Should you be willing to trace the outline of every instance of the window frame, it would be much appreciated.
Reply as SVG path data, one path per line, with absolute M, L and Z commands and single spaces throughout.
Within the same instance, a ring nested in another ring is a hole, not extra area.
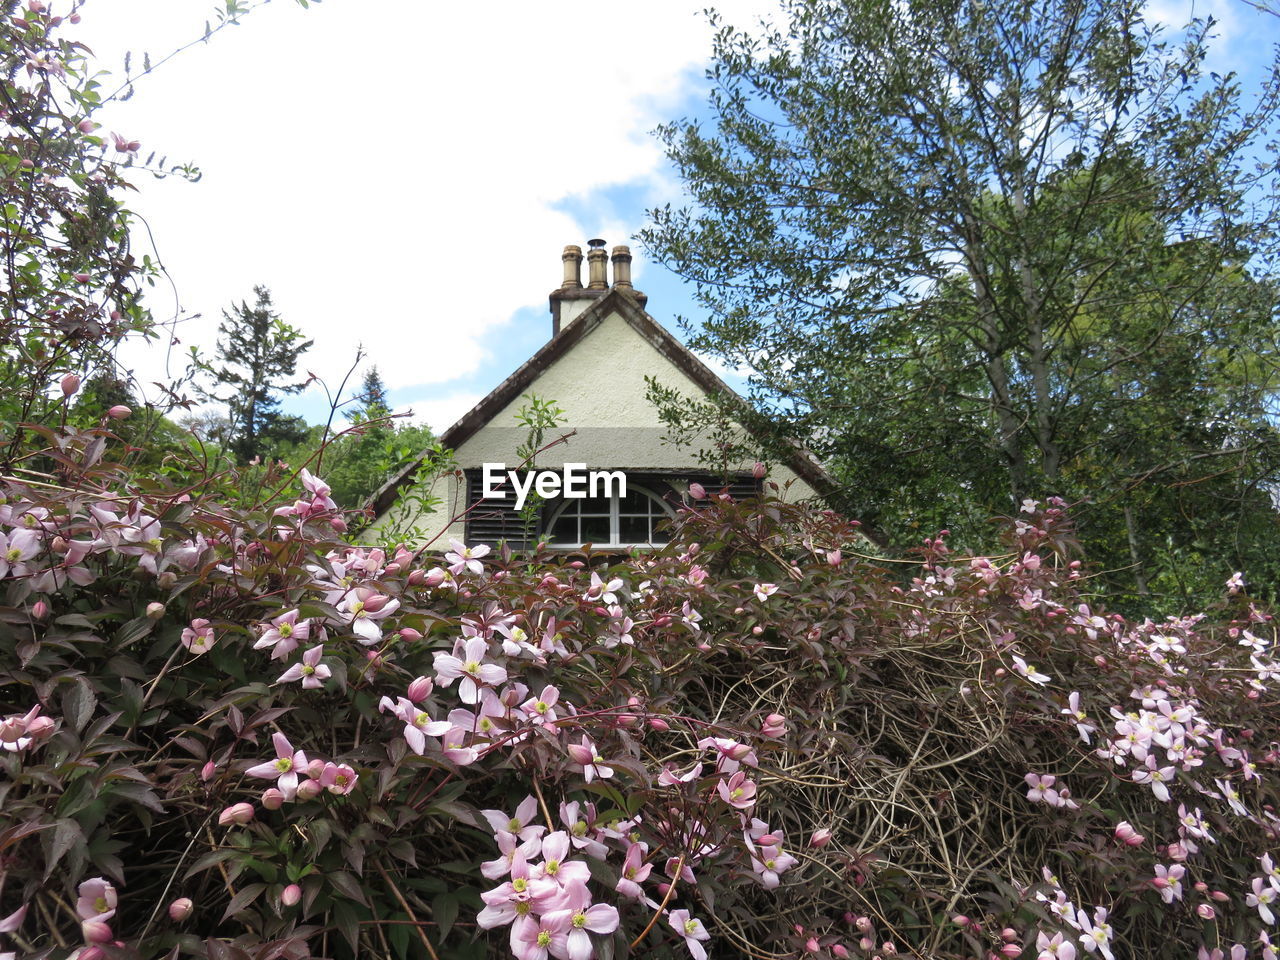
M 574 507 L 578 507 L 577 532 L 581 533 L 581 508 L 590 502 L 603 501 L 602 497 L 590 498 L 562 498 L 550 505 L 552 509 L 547 514 L 543 526 L 546 546 L 554 550 L 569 551 L 582 549 L 584 541 L 551 540 L 553 530 L 564 514 Z M 651 540 L 642 542 L 621 542 L 622 497 L 614 491 L 609 498 L 609 542 L 591 544 L 594 549 L 610 550 L 651 549 L 662 548 L 668 540 L 656 543 Z M 664 519 L 674 519 L 675 511 L 667 501 L 647 485 L 627 482 L 627 494 L 635 492 L 644 495 L 651 507 L 648 517 L 651 537 L 657 525 Z

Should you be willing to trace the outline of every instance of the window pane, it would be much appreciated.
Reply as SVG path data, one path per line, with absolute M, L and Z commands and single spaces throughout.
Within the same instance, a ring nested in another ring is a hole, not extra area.
M 610 522 L 609 517 L 584 516 L 582 520 L 581 527 L 580 543 L 606 544 L 610 542 Z
M 556 542 L 565 542 L 578 543 L 577 534 L 578 520 L 572 511 L 567 510 L 556 519 L 548 535 L 550 540 Z
M 648 543 L 650 538 L 650 522 L 648 517 L 620 517 L 619 526 L 620 542 L 634 544 Z

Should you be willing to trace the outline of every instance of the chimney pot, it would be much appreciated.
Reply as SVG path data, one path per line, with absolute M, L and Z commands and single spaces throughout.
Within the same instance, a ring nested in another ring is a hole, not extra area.
M 581 280 L 580 270 L 583 257 L 581 248 L 576 245 L 566 245 L 562 254 L 563 268 L 563 278 L 561 289 L 581 289 L 582 285 Z
M 608 288 L 606 272 L 607 270 L 608 254 L 605 248 L 605 241 L 600 239 L 593 239 L 588 242 L 588 290 L 604 290 Z
M 631 268 L 632 256 L 627 245 L 618 245 L 613 248 L 612 256 L 614 288 L 634 289 L 631 280 Z

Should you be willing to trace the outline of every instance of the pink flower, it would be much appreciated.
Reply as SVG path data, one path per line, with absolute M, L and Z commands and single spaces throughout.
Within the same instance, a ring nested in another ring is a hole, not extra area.
M 283 733 L 277 732 L 272 737 L 276 752 L 276 759 L 258 764 L 245 771 L 248 776 L 266 779 L 277 778 L 277 786 L 283 794 L 286 800 L 292 800 L 297 793 L 299 781 L 298 770 L 305 771 L 308 766 L 306 755 L 301 751 L 295 751 Z
M 482 685 L 495 686 L 506 681 L 507 673 L 503 667 L 487 661 L 488 641 L 481 637 L 473 637 L 465 641 L 462 650 L 462 657 L 438 651 L 433 655 L 437 682 L 444 687 L 450 686 L 454 679 L 461 677 L 459 697 L 463 703 L 474 704 L 479 700 L 479 690 Z
M 683 938 L 688 949 L 694 960 L 706 960 L 707 954 L 701 942 L 709 940 L 711 936 L 700 920 L 691 917 L 688 909 L 670 910 L 668 916 L 668 922 L 678 935 Z
M 115 150 L 122 153 L 137 153 L 141 145 L 139 141 L 131 141 L 117 133 L 112 132 L 113 145 Z
M 534 796 L 528 795 L 517 807 L 513 815 L 509 816 L 497 809 L 485 809 L 480 811 L 496 835 L 501 831 L 505 831 L 524 841 L 540 838 L 546 832 L 546 827 L 534 824 L 533 821 L 537 815 L 537 802 Z
M 780 714 L 776 713 L 772 713 L 764 718 L 761 727 L 761 734 L 766 737 L 775 738 L 782 736 L 786 731 L 786 719 Z
M 294 682 L 301 680 L 301 684 L 304 689 L 320 689 L 323 685 L 323 681 L 331 678 L 331 671 L 329 667 L 320 662 L 324 652 L 323 643 L 309 649 L 304 653 L 302 662 L 294 665 L 289 668 L 277 679 L 276 683 Z
M 546 960 L 550 954 L 562 958 L 567 956 L 567 935 L 569 924 L 568 912 L 560 911 L 535 919 L 528 916 L 527 921 L 513 926 L 510 944 L 511 949 L 517 960 Z
M 588 784 L 595 778 L 606 779 L 612 777 L 614 773 L 613 768 L 603 765 L 603 759 L 597 752 L 595 747 L 585 733 L 582 738 L 581 744 L 569 744 L 567 748 L 571 758 L 575 763 L 583 767 L 584 778 Z
M 379 704 L 379 712 L 389 709 L 405 724 L 403 735 L 410 748 L 418 755 L 422 755 L 426 745 L 426 736 L 439 737 L 447 734 L 455 727 L 449 721 L 434 721 L 425 710 L 420 709 L 409 699 L 402 697 L 393 705 L 389 697 L 383 697 Z
M 1246 894 L 1245 901 L 1247 906 L 1256 907 L 1262 920 L 1269 925 L 1273 925 L 1276 917 L 1269 907 L 1277 900 L 1277 890 L 1260 877 L 1254 877 L 1251 883 L 1252 893 Z
M 369 645 L 379 643 L 382 638 L 381 628 L 374 621 L 386 618 L 399 608 L 401 601 L 386 596 L 366 587 L 356 587 L 348 592 L 338 605 L 339 611 L 347 615 L 352 629 L 362 644 Z
M 693 482 L 689 484 L 688 490 L 690 497 L 695 500 L 701 500 L 707 498 L 707 492 L 701 483 Z
M 0 532 L 0 579 L 7 576 L 22 577 L 33 572 L 26 562 L 36 557 L 41 550 L 41 542 L 37 530 L 22 527 L 7 534 Z
M 746 780 L 746 775 L 744 771 L 738 771 L 730 776 L 727 781 L 722 778 L 717 785 L 717 791 L 724 802 L 740 810 L 745 810 L 754 805 L 757 790 L 756 785 L 753 781 Z
M 1180 864 L 1175 864 L 1167 867 L 1162 864 L 1156 864 L 1154 868 L 1155 875 L 1151 884 L 1158 889 L 1164 902 L 1169 903 L 1182 899 L 1182 887 L 1181 880 L 1185 873 L 1185 868 Z
M 459 541 L 450 539 L 451 551 L 445 554 L 445 560 L 450 564 L 449 571 L 455 575 L 461 575 L 465 569 L 476 575 L 483 574 L 483 566 L 479 560 L 490 553 L 490 547 L 483 544 L 471 548 Z
M 181 642 L 193 655 L 197 656 L 209 651 L 216 642 L 213 629 L 207 619 L 198 618 L 192 620 L 189 627 L 183 629 L 181 636 Z
M 79 897 L 76 903 L 77 914 L 81 920 L 104 922 L 112 918 L 116 910 L 118 899 L 113 886 L 103 878 L 99 877 L 82 882 L 78 888 Z
M 1065 939 L 1062 932 L 1057 932 L 1051 939 L 1041 930 L 1037 938 L 1038 960 L 1075 960 L 1077 953 L 1075 945 L 1071 940 Z
M 830 842 L 833 836 L 833 831 L 828 828 L 821 828 L 814 831 L 810 838 L 809 845 L 812 848 L 819 849 L 827 846 Z
M 4 918 L 0 918 L 0 933 L 11 933 L 19 930 L 28 908 L 26 904 L 18 909 L 18 910 Z
M 329 762 L 324 765 L 318 779 L 321 786 L 333 794 L 342 795 L 348 794 L 357 786 L 358 778 L 355 770 L 348 765 Z
M 1115 838 L 1130 846 L 1139 846 L 1145 841 L 1145 837 L 1137 832 L 1127 821 L 1122 821 L 1114 828 L 1114 834 Z
M 70 397 L 79 389 L 81 381 L 79 377 L 73 373 L 68 373 L 60 380 L 60 389 L 65 397 Z
M 644 863 L 644 857 L 648 850 L 647 844 L 637 842 L 630 845 L 625 856 L 621 876 L 615 888 L 616 892 L 635 899 L 643 900 L 645 895 L 641 884 L 647 879 L 652 869 L 652 864 Z
M 774 583 L 758 583 L 753 587 L 753 591 L 759 601 L 763 603 L 771 596 L 777 592 L 778 588 Z
M 296 884 L 288 884 L 281 893 L 280 898 L 281 904 L 287 907 L 295 905 L 300 901 L 302 893 L 300 886 Z
M 558 921 L 562 914 L 568 919 L 564 956 L 571 960 L 589 960 L 595 954 L 588 931 L 599 934 L 611 933 L 618 928 L 619 918 L 617 909 L 609 905 L 591 903 L 591 897 L 585 883 L 573 882 L 565 888 L 566 909 L 548 912 L 545 916 L 548 921 Z
M 553 880 L 562 888 L 575 881 L 585 884 L 589 882 L 590 872 L 586 862 L 566 860 L 572 851 L 571 840 L 566 831 L 556 831 L 543 838 L 541 849 L 543 862 L 535 867 L 536 875 Z
M 285 657 L 299 646 L 301 642 L 309 640 L 311 631 L 311 622 L 308 618 L 298 623 L 299 612 L 296 608 L 282 614 L 273 619 L 254 645 L 254 649 L 273 648 L 272 659 L 280 659 Z
M 553 685 L 546 685 L 539 697 L 529 699 L 522 705 L 522 709 L 534 724 L 554 723 L 557 719 L 557 714 L 554 708 L 560 697 L 559 689 Z

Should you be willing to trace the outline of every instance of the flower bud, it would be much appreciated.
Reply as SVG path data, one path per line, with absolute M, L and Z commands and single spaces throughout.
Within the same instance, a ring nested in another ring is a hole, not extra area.
M 761 727 L 761 734 L 766 737 L 775 738 L 782 736 L 786 731 L 786 722 L 785 717 L 777 713 L 772 713 L 764 718 Z
M 432 679 L 428 677 L 418 677 L 409 684 L 407 692 L 407 698 L 413 703 L 418 704 L 425 700 L 431 693 L 434 685 Z
M 81 382 L 80 377 L 72 373 L 68 373 L 61 379 L 60 386 L 64 397 L 69 397 L 75 393 L 79 388 Z
M 272 787 L 265 790 L 261 798 L 261 803 L 265 809 L 274 811 L 280 809 L 283 805 L 285 801 L 284 794 L 278 788 Z
M 427 576 L 426 572 L 419 568 L 411 571 L 407 576 L 407 583 L 412 586 L 421 586 L 425 581 Z
M 1022 951 L 1021 946 L 1015 943 L 1010 942 L 1004 944 L 998 952 L 1004 956 L 1013 960 L 1021 955 Z
M 132 412 L 131 408 L 122 404 L 117 404 L 108 409 L 107 414 L 110 418 L 120 420 L 127 418 Z
M 1221 891 L 1214 891 L 1209 895 L 1212 899 L 1218 902 L 1229 902 L 1230 898 L 1227 894 Z
M 969 926 L 970 920 L 966 915 L 956 915 L 952 917 L 952 922 L 956 925 L 962 927 Z
M 31 612 L 32 618 L 38 621 L 44 621 L 49 615 L 50 609 L 48 603 L 43 600 L 38 600 L 32 605 Z
M 753 466 L 752 472 L 755 479 L 763 479 L 766 475 L 767 470 L 765 464 L 759 461 L 756 461 Z
M 688 489 L 690 497 L 695 500 L 705 499 L 707 495 L 705 488 L 700 483 L 694 482 L 690 484 Z
M 105 952 L 99 947 L 95 945 L 86 948 L 80 951 L 77 955 L 78 960 L 105 960 L 106 956 Z
M 145 613 L 146 617 L 153 620 L 158 620 L 162 618 L 166 611 L 166 604 L 159 602 L 152 602 L 147 605 Z
M 307 779 L 300 783 L 297 790 L 297 799 L 305 801 L 313 799 L 323 791 L 323 787 L 318 780 L 312 779 Z
M 813 832 L 809 841 L 809 847 L 820 849 L 827 846 L 830 842 L 832 838 L 832 831 L 828 828 L 821 828 Z
M 254 809 L 252 805 L 244 801 L 225 808 L 219 815 L 218 822 L 220 826 L 241 825 L 249 823 L 254 818 Z
M 214 775 L 216 771 L 216 764 L 211 759 L 203 765 L 201 772 L 201 778 L 202 782 L 208 782 Z
M 1019 935 L 1016 930 L 1006 927 L 1000 932 L 1001 939 L 1007 943 L 1012 943 L 1019 939 Z
M 442 568 L 436 567 L 429 571 L 425 576 L 423 583 L 426 587 L 431 588 L 438 587 L 445 579 L 445 572 Z
M 168 906 L 168 912 L 171 919 L 176 922 L 180 922 L 184 921 L 190 917 L 193 911 L 193 903 L 191 899 L 183 897 L 175 900 Z
M 833 945 L 831 949 L 834 956 L 841 958 L 848 958 L 850 955 L 848 949 L 842 944 L 838 943 Z
M 410 642 L 415 642 L 422 639 L 422 635 L 418 630 L 408 627 L 403 627 L 398 632 L 401 639 Z
M 298 903 L 301 898 L 302 891 L 299 885 L 295 884 L 289 884 L 282 892 L 280 898 L 282 905 L 287 906 L 292 906 Z
M 1213 920 L 1216 915 L 1215 909 L 1209 904 L 1201 903 L 1195 908 L 1198 916 L 1205 920 Z
M 807 952 L 817 953 L 822 949 L 817 937 L 810 937 L 806 942 L 805 948 Z
M 670 729 L 669 723 L 660 718 L 654 717 L 647 720 L 648 726 L 655 731 L 664 732 Z
M 110 926 L 105 922 L 93 920 L 84 920 L 81 925 L 83 938 L 87 944 L 98 944 L 111 942 L 113 935 Z
M 859 916 L 854 923 L 856 929 L 863 933 L 870 933 L 873 927 L 872 922 L 869 917 L 863 916 Z
M 833 550 L 829 550 L 826 555 L 826 559 L 828 564 L 833 567 L 838 567 L 841 563 L 843 558 L 842 551 L 838 548 Z

